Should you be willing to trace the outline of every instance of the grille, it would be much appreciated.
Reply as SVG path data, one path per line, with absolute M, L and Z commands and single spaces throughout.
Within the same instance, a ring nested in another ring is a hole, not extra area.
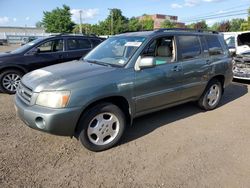
M 26 86 L 22 83 L 20 83 L 18 89 L 18 94 L 21 99 L 26 103 L 29 104 L 31 103 L 32 95 L 33 93 L 31 89 Z

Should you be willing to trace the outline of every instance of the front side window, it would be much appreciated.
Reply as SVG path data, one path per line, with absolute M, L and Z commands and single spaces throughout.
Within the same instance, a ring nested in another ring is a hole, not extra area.
M 175 56 L 175 41 L 173 36 L 166 36 L 168 37 L 163 37 L 153 40 L 144 50 L 142 54 L 142 56 L 149 56 L 154 57 L 155 65 L 160 65 L 168 63 L 174 62 L 176 57 Z
M 84 60 L 88 62 L 92 62 L 106 64 L 117 66 L 124 66 L 130 59 L 139 47 L 141 46 L 145 39 L 144 37 L 137 37 L 123 36 L 117 37 L 112 37 L 106 40 L 99 45 L 86 56 L 85 56 Z
M 44 43 L 37 47 L 38 51 L 38 53 L 42 53 L 55 52 L 63 51 L 63 41 L 62 39 L 58 39 L 56 40 L 52 40 Z
M 223 50 L 218 38 L 216 35 L 212 36 L 214 35 L 209 35 L 205 37 L 207 42 L 209 53 L 209 55 L 213 56 L 214 55 L 218 55 L 223 54 Z
M 191 59 L 195 58 L 200 56 L 201 52 L 201 48 L 199 40 L 200 39 L 196 36 L 180 36 L 178 37 L 179 41 L 179 46 L 181 58 L 184 60 Z
M 91 48 L 91 43 L 86 39 L 69 39 L 68 38 L 67 43 L 68 50 L 76 50 L 83 49 L 87 49 Z

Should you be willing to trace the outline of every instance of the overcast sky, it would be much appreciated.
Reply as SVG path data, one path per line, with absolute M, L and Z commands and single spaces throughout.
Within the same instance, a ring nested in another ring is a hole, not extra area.
M 34 26 L 36 22 L 42 20 L 43 15 L 43 11 L 50 11 L 56 7 L 60 7 L 64 4 L 70 6 L 73 15 L 72 18 L 76 23 L 79 23 L 79 10 L 83 10 L 83 22 L 92 24 L 105 19 L 109 12 L 108 8 L 118 8 L 122 10 L 124 16 L 128 17 L 139 16 L 145 13 L 148 14 L 157 14 L 155 13 L 170 15 L 174 15 L 178 16 L 180 21 L 196 21 L 196 19 L 209 16 L 211 19 L 206 21 L 210 25 L 215 22 L 238 17 L 246 18 L 247 14 L 241 15 L 236 15 L 234 14 L 241 14 L 246 13 L 246 9 L 250 7 L 250 0 L 174 0 L 176 1 L 170 0 L 0 0 L 0 26 Z M 227 15 L 227 12 L 234 15 L 225 17 L 221 18 L 217 18 L 220 14 Z

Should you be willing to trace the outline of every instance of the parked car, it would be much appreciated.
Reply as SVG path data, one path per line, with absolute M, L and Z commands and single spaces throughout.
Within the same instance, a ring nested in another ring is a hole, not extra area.
M 20 45 L 22 46 L 28 43 L 37 39 L 39 37 L 32 36 L 27 37 L 23 38 Z
M 0 45 L 7 45 L 8 44 L 8 40 L 6 39 L 0 39 Z
M 108 149 L 118 143 L 122 136 L 127 125 L 131 124 L 134 118 L 156 111 L 191 101 L 197 101 L 201 108 L 205 110 L 212 110 L 217 107 L 220 101 L 225 87 L 231 83 L 232 77 L 232 60 L 224 40 L 222 36 L 215 33 L 174 29 L 162 29 L 154 31 L 127 33 L 111 37 L 102 43 L 82 59 L 76 62 L 70 62 L 37 70 L 27 74 L 23 77 L 15 97 L 15 103 L 18 115 L 29 127 L 56 135 L 71 136 L 78 138 L 85 147 L 93 151 L 100 151 Z
M 229 50 L 233 55 L 233 56 L 242 54 L 246 53 L 250 53 L 250 31 L 246 31 L 244 32 L 229 32 L 223 33 L 224 35 L 224 37 L 229 48 Z
M 236 55 L 233 59 L 233 72 L 234 76 L 233 77 L 237 79 L 250 80 L 250 52 L 248 53 L 244 53 L 240 55 Z
M 104 40 L 104 39 L 92 36 L 74 35 L 67 35 L 61 34 L 59 35 L 51 36 L 44 38 L 40 38 L 28 43 L 25 45 L 10 52 L 0 53 L 0 90 L 7 93 L 11 94 L 15 93 L 18 85 L 22 76 L 26 73 L 31 71 L 37 69 L 51 65 L 73 60 L 79 59 L 86 54 L 96 46 Z

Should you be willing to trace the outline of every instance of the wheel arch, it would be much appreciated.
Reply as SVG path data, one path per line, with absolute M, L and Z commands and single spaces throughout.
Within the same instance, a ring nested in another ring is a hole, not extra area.
M 221 83 L 222 89 L 222 93 L 224 93 L 224 88 L 225 76 L 223 75 L 217 75 L 213 77 L 209 80 L 208 84 L 210 81 L 211 83 L 211 81 L 216 79 L 217 80 Z
M 0 74 L 4 72 L 4 71 L 11 70 L 17 70 L 23 73 L 24 74 L 26 74 L 28 71 L 22 67 L 16 66 L 10 66 L 6 67 L 2 67 L 0 70 Z
M 113 104 L 117 106 L 124 112 L 126 119 L 127 125 L 129 122 L 130 126 L 132 123 L 131 110 L 131 106 L 126 98 L 122 96 L 112 96 L 104 98 L 91 102 L 86 108 L 85 107 L 78 119 L 76 127 L 74 133 L 77 138 L 81 130 L 81 128 L 82 127 L 78 126 L 79 121 L 83 114 L 84 114 L 91 108 L 101 103 L 109 103 Z

